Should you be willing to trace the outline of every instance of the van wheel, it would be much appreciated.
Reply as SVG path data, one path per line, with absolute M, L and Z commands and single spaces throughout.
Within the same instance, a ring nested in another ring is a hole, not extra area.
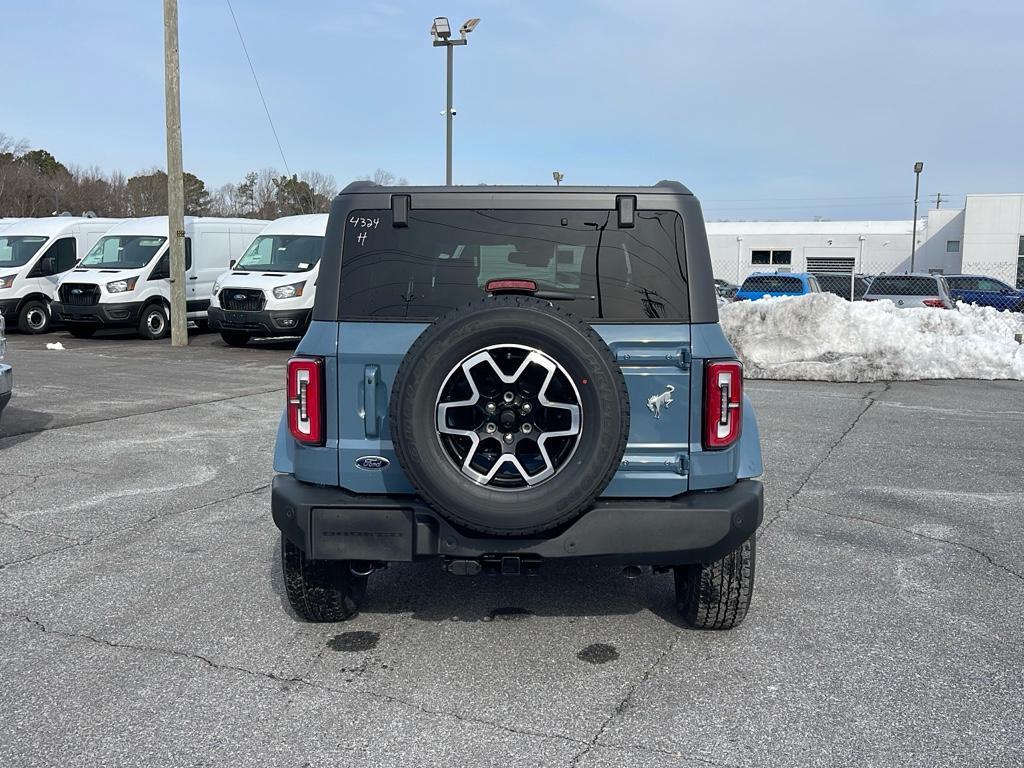
M 251 337 L 249 333 L 242 331 L 235 331 L 223 330 L 220 334 L 225 343 L 229 345 L 229 346 L 238 347 L 246 346 Z
M 674 567 L 677 607 L 684 621 L 691 627 L 701 629 L 731 629 L 742 622 L 748 610 L 752 595 L 755 569 L 756 541 L 754 536 L 719 560 L 713 562 Z
M 74 338 L 84 339 L 91 338 L 97 332 L 98 328 L 94 326 L 70 326 L 67 330 Z
M 49 331 L 51 317 L 48 305 L 44 301 L 33 299 L 24 303 L 20 310 L 17 323 L 19 331 L 25 334 L 40 334 Z
M 141 338 L 149 340 L 156 340 L 164 338 L 169 333 L 169 323 L 166 311 L 161 304 L 151 304 L 144 309 L 140 317 L 138 331 Z
M 354 617 L 365 594 L 368 577 L 352 574 L 349 561 L 327 561 L 310 559 L 282 534 L 281 541 L 281 556 L 284 581 L 289 604 L 303 619 L 313 622 L 333 622 L 344 621 Z

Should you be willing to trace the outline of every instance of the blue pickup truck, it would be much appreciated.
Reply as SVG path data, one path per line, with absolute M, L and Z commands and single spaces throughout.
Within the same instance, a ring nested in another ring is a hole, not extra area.
M 992 307 L 1001 310 L 1024 312 L 1024 289 L 1016 289 L 997 279 L 979 275 L 944 275 L 950 290 L 950 296 L 954 302 L 958 301 L 968 304 Z
M 282 573 L 291 607 L 307 621 L 340 621 L 354 615 L 365 595 L 368 577 L 390 564 L 434 560 L 453 576 L 531 574 L 553 559 L 586 558 L 622 565 L 628 576 L 645 567 L 674 576 L 676 599 L 683 620 L 695 628 L 722 629 L 737 625 L 747 613 L 754 582 L 755 534 L 763 515 L 762 465 L 757 424 L 743 385 L 742 368 L 721 329 L 703 215 L 697 199 L 677 181 L 649 187 L 386 187 L 356 181 L 335 197 L 328 222 L 311 325 L 287 367 L 287 397 L 275 452 L 271 515 L 281 532 Z

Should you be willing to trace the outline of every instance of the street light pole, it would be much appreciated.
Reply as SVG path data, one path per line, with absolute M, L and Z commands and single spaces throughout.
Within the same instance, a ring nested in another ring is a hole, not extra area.
M 433 47 L 446 47 L 447 51 L 446 88 L 446 108 L 444 113 L 446 120 L 446 185 L 452 186 L 453 124 L 453 119 L 455 112 L 453 105 L 453 52 L 454 46 L 467 44 L 467 35 L 479 24 L 480 18 L 473 18 L 466 21 L 459 29 L 460 38 L 452 39 L 450 25 L 446 17 L 435 18 L 430 30 L 433 40 Z
M 446 186 L 452 186 L 453 121 L 453 55 L 454 45 L 446 45 L 447 53 L 447 83 L 446 116 Z
M 914 209 L 912 224 L 912 247 L 910 263 L 910 272 L 914 273 L 914 268 L 916 249 L 917 221 L 919 194 L 920 175 L 923 170 L 923 162 L 919 161 L 914 164 L 915 180 Z

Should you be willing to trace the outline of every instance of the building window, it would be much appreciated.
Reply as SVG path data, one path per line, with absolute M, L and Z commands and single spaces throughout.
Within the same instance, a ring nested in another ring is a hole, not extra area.
M 751 250 L 751 264 L 758 265 L 791 265 L 792 250 Z
M 1020 256 L 1024 256 L 1024 235 L 1019 236 L 1018 255 Z
M 946 253 L 960 253 L 960 240 L 947 240 L 946 245 Z

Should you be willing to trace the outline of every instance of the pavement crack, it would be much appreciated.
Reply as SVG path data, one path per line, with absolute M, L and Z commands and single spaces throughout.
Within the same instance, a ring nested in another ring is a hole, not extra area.
M 186 514 L 202 510 L 211 506 L 231 501 L 240 497 L 264 491 L 270 487 L 271 483 L 265 483 L 258 486 L 205 502 L 197 506 L 154 514 L 135 522 L 104 531 L 82 539 L 72 539 L 68 537 L 61 537 L 70 541 L 67 545 L 35 554 L 30 556 L 0 563 L 0 570 L 11 566 L 25 564 L 50 555 L 59 554 L 70 549 L 87 546 L 98 540 L 142 527 L 152 522 L 176 515 Z M 45 534 L 58 536 L 60 534 Z
M 960 541 L 944 538 L 923 533 L 868 517 L 834 512 L 807 506 L 808 505 L 800 505 L 811 511 L 829 516 L 852 521 L 863 522 L 908 534 L 923 539 L 966 549 L 982 558 L 994 567 L 1004 571 L 1019 580 L 1024 581 L 1024 575 L 1009 567 L 999 562 L 983 550 Z
M 867 392 L 860 398 L 864 405 L 843 431 L 825 450 L 820 458 L 811 467 L 801 479 L 796 489 L 788 496 L 783 504 L 770 519 L 766 520 L 760 527 L 757 534 L 759 539 L 763 539 L 769 530 L 791 507 L 797 498 L 820 468 L 829 460 L 834 452 L 845 439 L 857 426 L 861 420 L 877 401 L 876 396 L 889 391 L 891 387 L 891 382 L 883 382 L 882 389 Z
M 216 661 L 205 655 L 168 648 L 119 642 L 80 632 L 72 632 L 55 629 L 29 616 L 4 616 L 5 621 L 18 621 L 26 623 L 44 634 L 71 640 L 84 641 L 116 650 L 162 655 L 200 663 L 214 670 L 232 672 L 281 684 L 290 684 L 310 689 L 347 697 L 356 696 L 375 699 L 407 708 L 435 717 L 446 717 L 460 722 L 480 725 L 520 736 L 558 740 L 580 745 L 588 743 L 568 736 L 530 729 L 509 726 L 484 718 L 475 717 L 448 710 L 437 710 L 388 694 L 376 691 L 342 689 L 301 677 L 289 677 L 269 672 Z
M 586 755 L 596 746 L 606 746 L 598 742 L 614 719 L 628 709 L 636 693 L 650 678 L 654 671 L 674 649 L 686 630 L 679 629 L 662 651 L 648 666 L 641 677 L 636 680 L 628 689 L 625 694 L 613 710 L 605 719 L 589 741 L 583 742 L 584 748 L 574 756 L 569 764 L 571 768 L 575 768 Z
M 21 532 L 34 535 L 58 538 L 73 544 L 78 544 L 77 540 L 59 533 L 55 533 L 28 528 L 4 520 L 0 520 L 0 526 L 9 527 Z

